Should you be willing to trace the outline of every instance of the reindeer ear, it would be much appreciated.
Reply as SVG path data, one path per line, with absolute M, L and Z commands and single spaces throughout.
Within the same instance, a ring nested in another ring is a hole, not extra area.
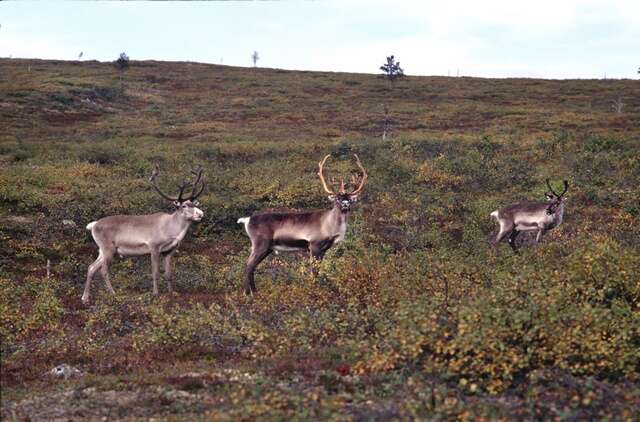
M 328 195 L 327 198 L 331 201 L 335 201 L 336 199 L 336 195 L 332 194 L 330 195 Z
M 356 202 L 358 199 L 359 195 L 357 194 L 352 194 L 354 195 L 350 195 L 349 198 L 352 202 Z
M 173 201 L 173 205 L 176 207 L 180 207 L 181 203 L 178 201 Z

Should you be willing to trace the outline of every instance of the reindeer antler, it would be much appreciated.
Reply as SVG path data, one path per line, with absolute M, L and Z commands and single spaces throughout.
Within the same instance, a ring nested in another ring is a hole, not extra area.
M 205 185 L 204 183 L 204 179 L 202 179 L 203 169 L 201 165 L 198 165 L 198 167 L 190 172 L 197 178 L 193 184 L 193 187 L 190 194 L 189 198 L 186 200 L 194 201 L 203 193 Z M 198 187 L 198 183 L 202 182 L 202 183 L 198 192 L 195 195 L 194 193 Z
M 318 173 L 317 173 L 321 181 L 326 192 L 332 195 L 336 195 L 334 194 L 336 193 L 329 189 L 328 185 L 327 184 L 323 175 L 323 169 L 324 165 L 329 157 L 331 156 L 331 154 L 327 154 L 321 162 L 319 162 L 319 168 Z
M 356 159 L 356 163 L 362 173 L 362 178 L 361 176 L 360 184 L 357 189 L 351 192 L 350 195 L 354 195 L 359 193 L 363 188 L 368 177 L 368 176 L 357 154 L 353 154 Z M 354 179 L 352 180 L 355 180 L 355 176 Z
M 159 173 L 159 166 L 160 165 L 156 164 L 152 173 L 149 179 L 149 181 L 157 192 L 165 199 L 169 201 L 182 203 L 188 200 L 194 200 L 203 192 L 204 188 L 204 182 L 198 192 L 195 196 L 194 193 L 197 188 L 197 184 L 201 181 L 203 169 L 200 165 L 196 171 L 192 171 L 193 174 L 197 176 L 196 182 L 193 185 L 187 181 L 185 181 L 178 185 L 179 192 L 177 197 L 170 196 L 165 193 L 158 187 L 156 183 L 156 179 Z M 190 187 L 192 187 L 191 192 L 188 199 L 183 199 L 184 190 Z
M 360 180 L 360 184 L 357 189 L 350 192 L 346 191 L 344 179 L 341 179 L 340 188 L 339 193 L 344 194 L 354 195 L 359 193 L 363 188 L 368 176 L 357 154 L 354 155 L 356 159 L 356 163 L 362 173 L 362 176 Z M 326 192 L 330 194 L 335 195 L 334 191 L 330 190 L 324 178 L 323 173 L 323 169 L 327 159 L 332 155 L 328 153 L 324 158 L 319 164 L 319 168 L 318 175 L 321 181 Z M 355 176 L 352 176 L 352 183 L 354 184 L 358 182 Z
M 562 193 L 561 194 L 557 194 L 551 186 L 550 183 L 549 179 L 547 177 L 546 182 L 546 183 L 551 192 L 556 196 L 556 199 L 552 201 L 550 205 L 547 208 L 547 213 L 549 214 L 553 214 L 559 208 L 561 201 L 562 196 L 567 192 L 568 188 L 568 181 L 566 180 L 563 181 L 564 185 L 564 189 Z
M 149 179 L 149 181 L 157 192 L 165 199 L 169 201 L 177 201 L 179 197 L 173 197 L 168 195 L 161 191 L 161 189 L 157 186 L 156 181 L 156 179 L 159 173 L 159 166 L 160 165 L 156 164 L 152 173 Z M 182 192 L 181 190 L 180 195 Z
M 552 193 L 556 195 L 557 197 L 558 195 L 554 190 L 550 184 L 550 181 L 548 177 L 546 180 L 546 184 Z
M 567 192 L 569 185 L 567 180 L 565 180 L 563 181 L 564 187 L 564 189 L 561 195 L 559 196 L 561 197 Z
M 561 194 L 557 194 L 551 186 L 550 183 L 549 178 L 547 178 L 546 181 L 546 183 L 551 192 L 555 194 L 557 196 L 556 197 L 560 198 L 567 192 L 569 185 L 567 180 L 565 180 L 563 181 L 564 185 L 564 189 L 562 193 Z

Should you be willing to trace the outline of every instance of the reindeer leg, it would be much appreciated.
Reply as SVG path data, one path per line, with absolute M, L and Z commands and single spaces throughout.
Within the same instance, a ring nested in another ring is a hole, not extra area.
M 314 276 L 318 276 L 318 269 L 316 264 L 322 261 L 325 254 L 328 249 L 332 245 L 333 241 L 329 242 L 310 242 L 309 246 L 310 254 L 310 259 L 312 263 L 312 272 Z
M 544 230 L 544 228 L 543 227 L 539 227 L 536 238 L 536 243 L 539 243 L 541 241 Z
M 515 254 L 518 254 L 519 252 L 517 248 L 516 241 L 516 239 L 520 232 L 518 230 L 514 229 L 513 229 L 509 237 L 508 242 Z
M 272 252 L 269 240 L 265 239 L 257 239 L 252 245 L 252 251 L 246 265 L 244 277 L 244 289 L 246 294 L 252 294 L 257 291 L 254 279 L 254 274 L 255 268 Z
M 109 255 L 108 253 L 104 256 L 102 264 L 100 268 L 101 274 L 105 283 L 107 289 L 111 294 L 115 294 L 115 292 L 111 284 L 108 272 L 108 266 L 113 257 L 113 253 Z
M 152 276 L 153 280 L 153 295 L 159 295 L 157 282 L 159 275 L 159 267 L 160 253 L 158 249 L 151 249 Z
M 87 275 L 84 292 L 81 299 L 84 304 L 88 303 L 90 299 L 90 293 L 91 281 L 96 271 L 101 267 L 103 261 L 103 254 L 101 250 L 96 260 L 88 267 Z
M 172 278 L 171 263 L 171 259 L 175 253 L 176 249 L 173 250 L 164 256 L 164 276 L 166 280 L 169 293 L 173 291 L 172 286 Z
M 503 240 L 514 231 L 514 225 L 512 224 L 505 224 L 504 225 L 502 221 L 500 221 L 500 230 L 493 244 L 496 245 Z

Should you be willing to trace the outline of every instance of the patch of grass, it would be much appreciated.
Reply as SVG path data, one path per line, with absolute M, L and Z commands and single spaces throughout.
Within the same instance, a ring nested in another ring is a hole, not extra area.
M 584 143 L 583 147 L 585 151 L 593 153 L 598 153 L 608 151 L 619 147 L 620 142 L 615 138 L 611 137 L 597 136 L 590 136 Z
M 66 106 L 73 104 L 74 100 L 73 96 L 63 93 L 55 93 L 51 94 L 51 100 Z
M 117 163 L 125 158 L 125 153 L 111 145 L 95 144 L 83 150 L 79 155 L 79 158 L 84 161 L 94 164 L 112 165 Z

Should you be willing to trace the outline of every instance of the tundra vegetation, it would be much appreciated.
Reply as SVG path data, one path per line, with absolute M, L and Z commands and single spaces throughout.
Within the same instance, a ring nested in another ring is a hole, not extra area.
M 169 418 L 370 419 L 402 418 L 633 419 L 640 410 L 640 82 L 632 80 L 564 80 L 403 77 L 390 91 L 377 75 L 249 69 L 191 63 L 130 62 L 125 91 L 111 63 L 1 59 L 0 68 L 0 308 L 2 419 L 165 417 Z M 157 163 L 163 171 L 163 183 L 176 184 L 194 162 L 202 165 L 209 181 L 200 201 L 205 217 L 191 227 L 174 260 L 174 293 L 151 294 L 148 258 L 115 260 L 109 271 L 116 294 L 111 296 L 97 278 L 89 306 L 80 301 L 87 267 L 98 253 L 85 224 L 113 214 L 143 215 L 170 209 L 146 181 Z M 237 219 L 259 210 L 327 208 L 329 204 L 316 176 L 318 160 L 332 153 L 331 178 L 352 173 L 354 152 L 364 163 L 370 179 L 351 215 L 344 241 L 333 246 L 311 272 L 307 253 L 271 255 L 256 271 L 259 293 L 248 297 L 242 290 L 243 269 L 249 253 L 247 235 Z M 498 230 L 491 211 L 524 200 L 544 200 L 545 179 L 570 181 L 563 223 L 534 245 L 535 232 L 519 235 L 520 254 L 488 245 Z M 394 137 L 382 142 L 383 102 L 390 97 L 394 105 Z M 46 373 L 61 363 L 81 369 L 83 376 L 53 381 Z M 623 110 L 612 113 L 610 102 L 622 93 Z

